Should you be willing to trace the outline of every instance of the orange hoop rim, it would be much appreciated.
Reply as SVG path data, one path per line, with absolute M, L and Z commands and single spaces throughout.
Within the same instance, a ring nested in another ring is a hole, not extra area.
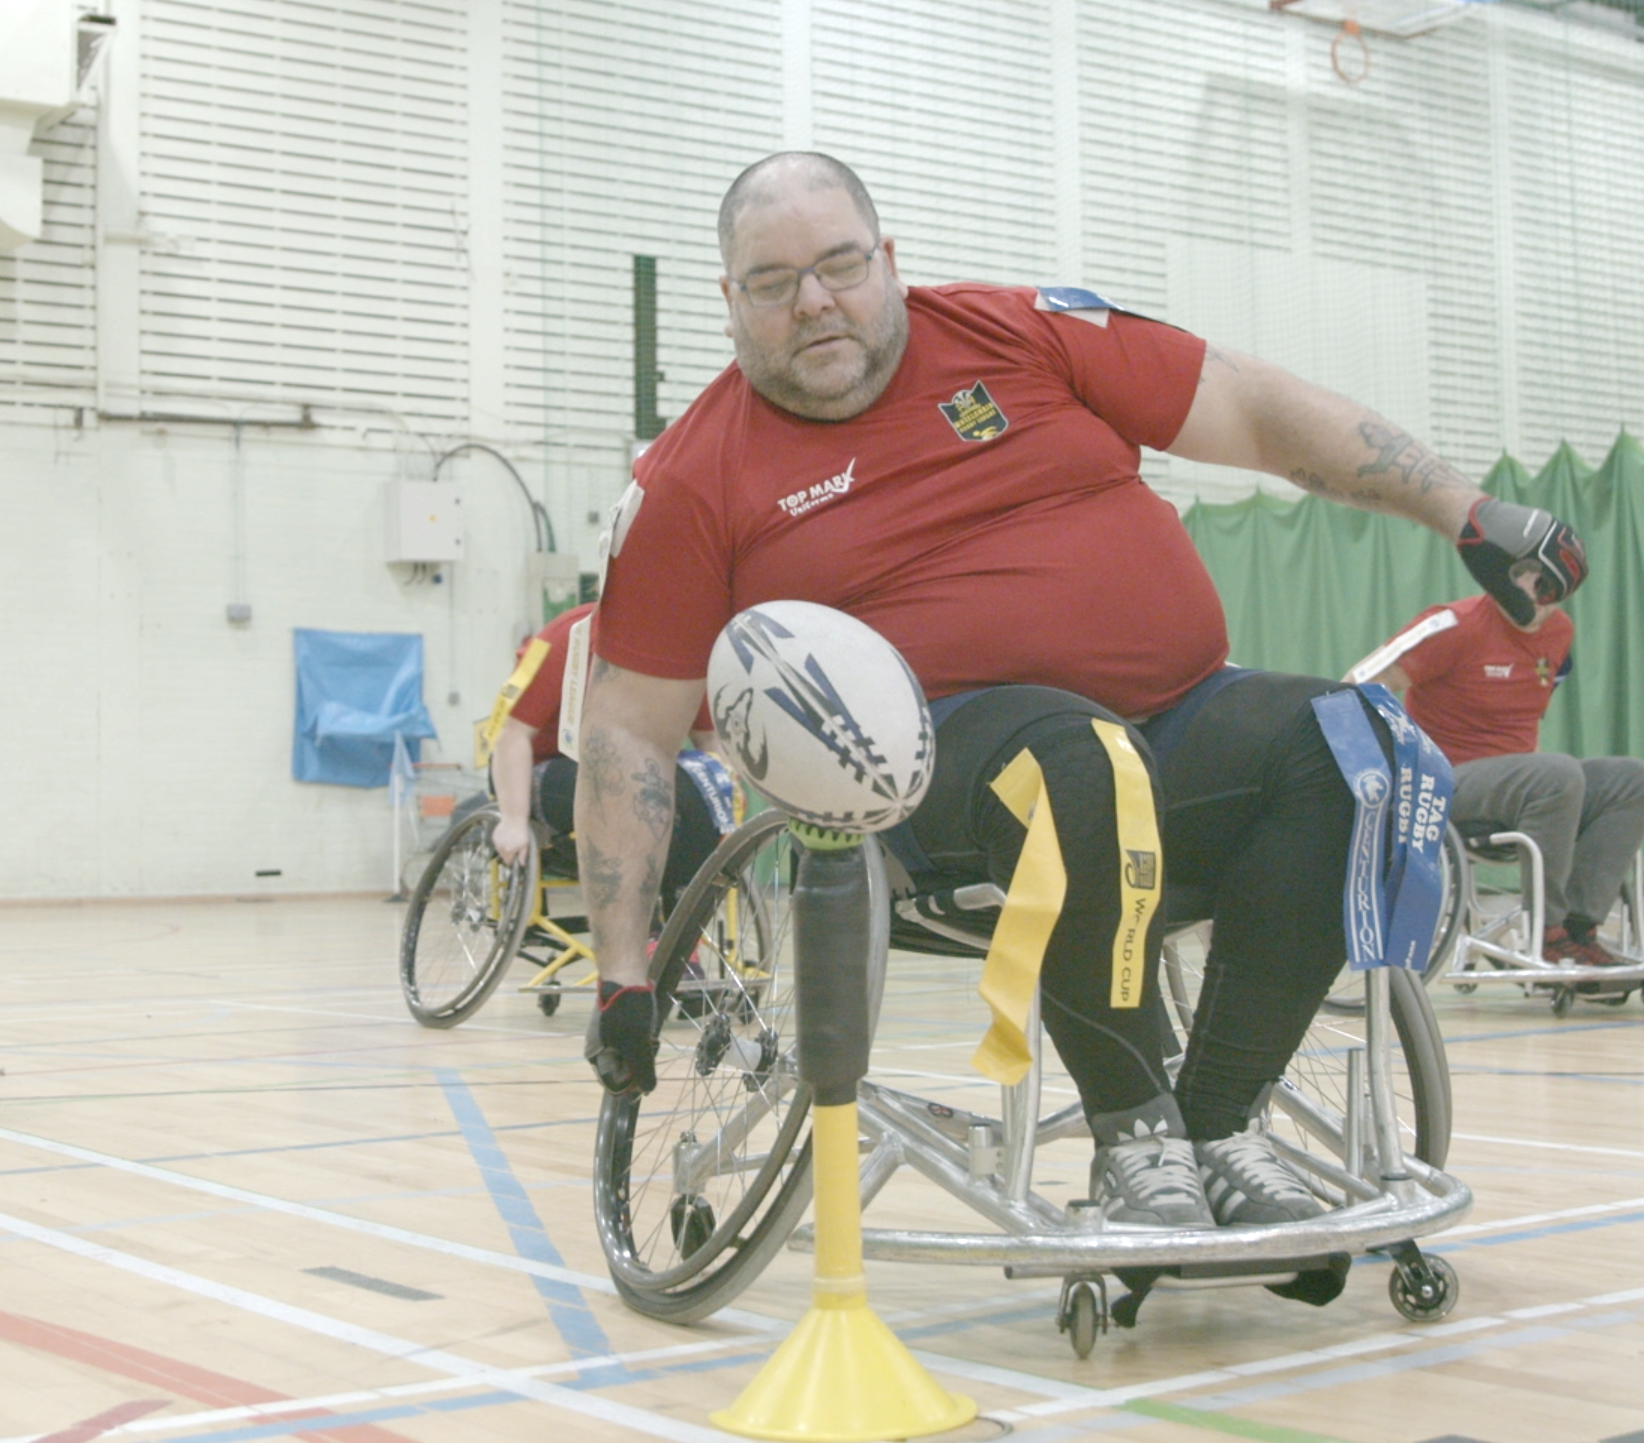
M 1357 85 L 1367 77 L 1371 68 L 1371 51 L 1356 19 L 1347 19 L 1342 22 L 1341 29 L 1333 39 L 1330 49 L 1332 67 L 1339 80 L 1348 85 Z M 1343 41 L 1350 38 L 1356 41 L 1363 66 L 1355 73 L 1350 73 L 1343 67 L 1341 55 Z

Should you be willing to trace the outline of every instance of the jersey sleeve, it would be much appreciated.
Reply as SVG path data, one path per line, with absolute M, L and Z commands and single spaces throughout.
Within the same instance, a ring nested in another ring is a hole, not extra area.
M 648 676 L 684 680 L 705 676 L 712 645 L 730 616 L 733 565 L 719 481 L 726 472 L 711 420 L 689 427 L 654 460 L 649 452 L 640 460 L 631 492 L 612 525 L 593 647 L 596 654 L 610 663 Z
M 538 731 L 556 726 L 561 699 L 564 657 L 562 648 L 549 643 L 547 652 L 543 655 L 535 672 L 509 712 L 511 717 Z
M 538 731 L 556 729 L 561 705 L 567 644 L 572 626 L 593 610 L 592 604 L 583 604 L 561 613 L 538 633 L 538 638 L 549 648 L 509 711 L 512 717 Z
M 1035 315 L 1064 359 L 1074 391 L 1081 401 L 1130 444 L 1164 450 L 1175 440 L 1193 404 L 1207 344 L 1200 338 L 1178 328 L 1119 311 L 1108 311 L 1106 324 L 1095 324 L 1074 314 L 1036 311 Z
M 1442 627 L 1432 625 L 1434 618 L 1454 617 L 1455 613 L 1446 607 L 1434 607 L 1422 612 L 1390 640 L 1385 649 L 1394 653 L 1387 664 L 1398 664 L 1413 685 L 1420 685 L 1445 674 L 1454 667 L 1463 645 L 1463 628 L 1454 622 Z

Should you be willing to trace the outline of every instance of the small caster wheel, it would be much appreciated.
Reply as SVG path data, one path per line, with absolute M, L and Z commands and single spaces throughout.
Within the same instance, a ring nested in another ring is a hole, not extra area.
M 1064 1278 L 1057 1314 L 1058 1330 L 1068 1334 L 1075 1356 L 1082 1360 L 1089 1356 L 1099 1335 L 1107 1330 L 1108 1322 L 1107 1298 L 1104 1281 L 1098 1276 L 1093 1287 L 1091 1282 L 1074 1275 Z
M 690 1198 L 682 1195 L 676 1198 L 670 1208 L 670 1226 L 675 1245 L 682 1259 L 687 1259 L 706 1243 L 715 1229 L 715 1217 L 711 1204 L 701 1197 Z
M 1068 1324 L 1071 1346 L 1077 1358 L 1087 1359 L 1095 1346 L 1098 1328 L 1097 1306 L 1093 1289 L 1086 1283 L 1081 1283 L 1073 1289 L 1070 1298 Z
M 1422 1255 L 1418 1263 L 1408 1269 L 1396 1266 L 1389 1280 L 1389 1293 L 1392 1304 L 1400 1315 L 1411 1322 L 1431 1322 L 1445 1316 L 1454 1306 L 1459 1294 L 1459 1279 L 1453 1267 L 1444 1258 L 1434 1255 Z
M 1552 1012 L 1555 1017 L 1562 1018 L 1568 1015 L 1572 1009 L 1576 994 L 1575 989 L 1570 987 L 1561 987 L 1555 991 L 1552 1001 Z
M 546 1017 L 553 1017 L 559 1009 L 561 1000 L 561 995 L 558 990 L 541 992 L 537 997 L 537 1006 L 540 1013 Z

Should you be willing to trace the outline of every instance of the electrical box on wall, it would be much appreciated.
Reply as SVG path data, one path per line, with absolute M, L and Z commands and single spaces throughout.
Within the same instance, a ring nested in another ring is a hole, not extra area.
M 580 594 L 580 575 L 577 557 L 573 554 L 561 552 L 533 552 L 528 557 L 528 584 L 534 594 L 541 597 L 543 621 L 550 620 L 561 612 L 577 605 L 582 598 Z
M 460 561 L 464 554 L 464 535 L 461 488 L 450 482 L 391 481 L 385 491 L 385 561 L 425 563 Z

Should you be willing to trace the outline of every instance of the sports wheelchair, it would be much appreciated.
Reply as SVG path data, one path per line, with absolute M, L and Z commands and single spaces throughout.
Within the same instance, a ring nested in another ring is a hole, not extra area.
M 503 865 L 492 848 L 491 836 L 501 817 L 494 803 L 478 798 L 477 804 L 458 813 L 433 853 L 411 894 L 401 938 L 399 964 L 402 993 L 411 1015 L 424 1026 L 447 1029 L 467 1019 L 487 1001 L 515 959 L 527 961 L 537 970 L 520 990 L 536 994 L 538 1008 L 546 1017 L 556 1014 L 566 985 L 593 985 L 594 975 L 572 841 L 533 821 L 526 858 L 513 865 Z M 583 964 L 584 974 L 568 984 L 562 974 Z
M 1248 1282 L 1283 1288 L 1319 1269 L 1345 1269 L 1349 1255 L 1375 1250 L 1392 1258 L 1392 1304 L 1408 1320 L 1436 1320 L 1452 1308 L 1460 1285 L 1448 1262 L 1417 1249 L 1414 1239 L 1460 1220 L 1472 1205 L 1467 1187 L 1442 1171 L 1449 1142 L 1451 1099 L 1442 1042 L 1423 986 L 1406 971 L 1380 970 L 1342 983 L 1369 1001 L 1354 1013 L 1323 1010 L 1267 1105 L 1269 1135 L 1329 1209 L 1319 1219 L 1271 1227 L 1176 1231 L 1105 1227 L 1093 1209 L 1058 1205 L 1033 1191 L 1035 1148 L 1059 1139 L 1090 1136 L 1078 1104 L 1040 1116 L 1041 1063 L 1003 1093 L 999 1117 L 983 1116 L 863 1080 L 857 1090 L 863 1208 L 907 1165 L 982 1216 L 990 1231 L 961 1234 L 866 1228 L 865 1257 L 1002 1266 L 1008 1278 L 1061 1278 L 1056 1320 L 1082 1358 L 1111 1322 L 1130 1327 L 1149 1289 Z M 796 1064 L 791 894 L 800 848 L 779 811 L 758 815 L 727 836 L 681 894 L 650 962 L 662 1019 L 655 1092 L 603 1098 L 597 1129 L 594 1193 L 597 1229 L 615 1286 L 628 1305 L 652 1318 L 684 1323 L 706 1317 L 735 1299 L 785 1245 L 807 1248 L 810 1230 L 799 1225 L 811 1196 L 809 1093 Z M 876 1020 L 888 953 L 894 948 L 980 958 L 1003 896 L 991 885 L 934 896 L 896 895 L 883 851 L 870 836 L 862 843 L 871 908 L 869 1010 Z M 1190 933 L 1176 931 L 1166 951 L 1161 999 L 1179 1046 L 1191 1027 L 1199 976 Z M 1109 1307 L 1109 1275 L 1131 1290 Z M 681 1006 L 686 983 L 697 987 L 695 1007 Z
M 597 977 L 577 873 L 576 847 L 571 836 L 533 819 L 526 857 L 515 865 L 502 864 L 490 842 L 501 815 L 493 801 L 477 797 L 470 806 L 458 810 L 412 891 L 401 936 L 399 966 L 402 994 L 412 1016 L 425 1027 L 448 1029 L 473 1015 L 491 996 L 512 964 L 522 960 L 535 970 L 517 990 L 534 995 L 543 1016 L 554 1017 L 567 991 L 585 987 L 592 996 Z M 705 999 L 717 985 L 692 968 L 675 985 L 678 1006 L 687 1011 L 710 1005 Z M 721 966 L 734 965 L 739 946 L 727 935 L 716 955 Z M 757 991 L 759 979 L 736 973 L 737 989 Z M 670 894 L 659 901 L 655 928 L 675 898 Z M 763 926 L 763 917 L 750 913 L 749 926 Z M 755 956 L 761 949 L 757 936 L 749 944 Z M 733 898 L 729 927 L 737 925 Z
M 1484 984 L 1508 984 L 1549 997 L 1555 1017 L 1567 1016 L 1577 999 L 1618 1006 L 1644 984 L 1644 940 L 1638 908 L 1644 893 L 1644 852 L 1636 856 L 1615 908 L 1599 932 L 1599 939 L 1623 965 L 1599 967 L 1549 961 L 1542 956 L 1545 915 L 1544 861 L 1539 845 L 1527 833 L 1471 824 L 1464 828 L 1449 824 L 1442 852 L 1443 903 L 1425 979 L 1429 985 L 1441 980 L 1466 995 Z M 1517 877 L 1507 881 L 1507 870 L 1516 867 Z

